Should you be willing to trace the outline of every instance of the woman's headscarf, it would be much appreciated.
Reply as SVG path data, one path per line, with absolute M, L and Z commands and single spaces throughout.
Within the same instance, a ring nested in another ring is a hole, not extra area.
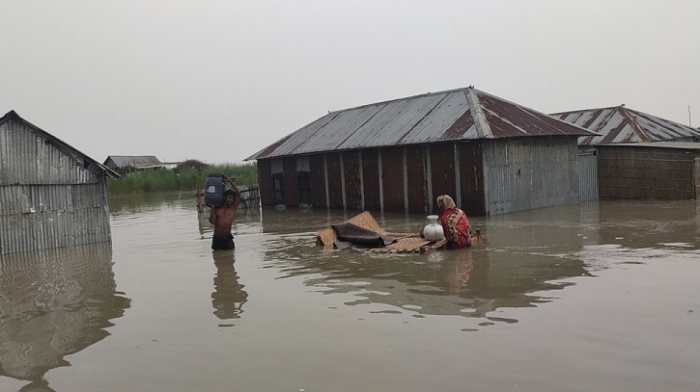
M 448 209 L 457 207 L 454 201 L 449 195 L 445 194 L 440 196 L 437 199 L 437 203 L 440 210 L 444 212 Z

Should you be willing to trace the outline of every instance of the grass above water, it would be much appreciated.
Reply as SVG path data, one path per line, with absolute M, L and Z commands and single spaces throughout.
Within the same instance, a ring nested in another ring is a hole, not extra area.
M 190 190 L 195 191 L 198 186 L 203 187 L 207 177 L 211 173 L 225 174 L 235 179 L 237 185 L 247 185 L 257 183 L 257 164 L 224 164 L 222 165 L 211 165 L 199 171 L 192 169 L 173 170 L 159 169 L 143 170 L 127 174 L 117 179 L 109 178 L 107 184 L 108 193 L 113 194 L 163 192 L 185 191 Z

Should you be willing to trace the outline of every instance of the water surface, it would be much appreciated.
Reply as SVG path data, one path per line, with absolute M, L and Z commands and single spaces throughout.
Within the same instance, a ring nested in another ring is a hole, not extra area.
M 315 247 L 315 230 L 354 216 L 354 212 L 320 210 L 242 211 L 234 228 L 236 251 L 210 251 L 211 226 L 195 211 L 193 194 L 111 199 L 113 246 L 99 246 L 2 258 L 0 276 L 0 390 L 113 391 L 191 390 L 284 391 L 459 391 L 471 390 L 572 391 L 700 391 L 700 249 L 700 221 L 696 202 L 649 202 L 611 201 L 576 204 L 488 218 L 472 218 L 472 225 L 483 230 L 485 241 L 467 250 L 425 254 L 366 254 Z M 374 214 L 381 225 L 391 232 L 418 231 L 425 223 L 424 215 Z

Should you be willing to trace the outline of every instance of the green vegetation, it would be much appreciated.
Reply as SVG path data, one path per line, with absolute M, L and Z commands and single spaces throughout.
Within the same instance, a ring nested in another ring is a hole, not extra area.
M 180 168 L 172 170 L 162 169 L 155 169 L 143 170 L 127 174 L 117 179 L 109 178 L 107 185 L 108 193 L 113 194 L 160 192 L 186 191 L 195 190 L 197 186 L 203 187 L 207 177 L 211 173 L 225 174 L 235 179 L 237 185 L 247 185 L 257 183 L 257 164 L 228 164 L 207 166 L 200 171 L 194 168 Z

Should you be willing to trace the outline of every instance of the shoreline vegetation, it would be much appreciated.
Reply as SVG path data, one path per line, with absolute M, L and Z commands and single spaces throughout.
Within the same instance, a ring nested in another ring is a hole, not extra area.
M 237 185 L 248 185 L 257 183 L 257 167 L 256 163 L 248 164 L 233 164 L 228 163 L 217 165 L 209 165 L 200 169 L 195 168 L 155 169 L 149 169 L 132 172 L 124 175 L 120 178 L 108 178 L 107 185 L 108 194 L 153 193 L 160 192 L 191 191 L 195 192 L 203 187 L 207 177 L 211 173 L 225 174 L 235 179 Z

